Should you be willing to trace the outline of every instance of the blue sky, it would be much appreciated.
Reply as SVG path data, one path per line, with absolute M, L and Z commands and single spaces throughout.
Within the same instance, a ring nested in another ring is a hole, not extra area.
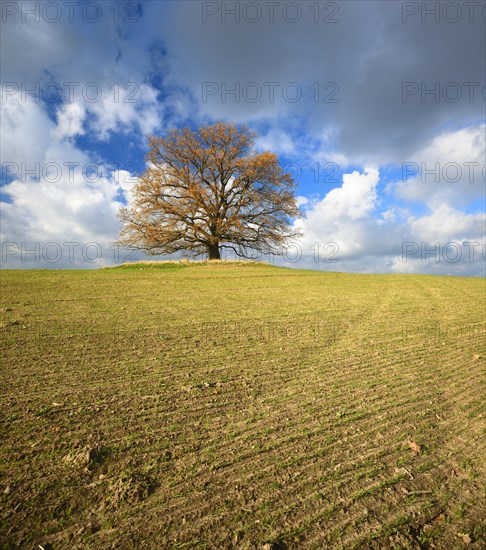
M 439 3 L 351 1 L 335 2 L 141 2 L 3 2 L 1 17 L 1 211 L 2 266 L 9 267 L 90 268 L 113 264 L 112 244 L 120 230 L 116 211 L 131 199 L 131 187 L 145 167 L 146 134 L 163 134 L 173 127 L 197 126 L 220 120 L 248 125 L 260 134 L 255 147 L 274 151 L 296 179 L 305 219 L 296 222 L 304 234 L 293 254 L 276 261 L 284 265 L 324 270 L 387 273 L 422 273 L 485 276 L 486 55 L 484 10 L 458 1 L 455 12 Z M 336 262 L 325 262 L 325 255 L 316 259 L 316 242 L 321 250 L 337 247 Z M 88 247 L 97 252 L 95 261 L 89 260 Z M 77 243 L 71 256 L 65 243 Z

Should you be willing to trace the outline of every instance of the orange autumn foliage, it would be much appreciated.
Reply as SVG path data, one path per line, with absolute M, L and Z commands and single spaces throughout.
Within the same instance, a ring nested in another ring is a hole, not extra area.
M 294 194 L 296 185 L 291 175 L 281 168 L 277 155 L 270 152 L 255 153 L 253 147 L 256 135 L 247 128 L 225 123 L 201 127 L 196 131 L 187 128 L 171 130 L 165 138 L 149 136 L 148 168 L 140 177 L 132 191 L 133 203 L 119 212 L 123 225 L 118 244 L 130 249 L 144 250 L 150 254 L 169 254 L 184 251 L 197 255 L 207 254 L 210 259 L 219 259 L 223 248 L 232 249 L 238 256 L 249 257 L 256 251 L 266 254 L 282 254 L 292 238 L 299 235 L 292 227 L 292 219 L 301 215 Z

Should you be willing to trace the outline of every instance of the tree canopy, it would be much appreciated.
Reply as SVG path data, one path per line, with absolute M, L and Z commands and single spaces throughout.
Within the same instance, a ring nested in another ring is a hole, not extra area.
M 126 248 L 143 250 L 152 255 L 177 253 L 182 250 L 194 255 L 208 254 L 209 259 L 220 259 L 222 249 L 230 249 L 241 257 L 252 257 L 256 251 L 265 254 L 283 254 L 291 239 L 299 235 L 292 227 L 293 219 L 301 215 L 294 194 L 296 185 L 291 175 L 280 166 L 277 155 L 270 152 L 254 152 L 254 143 L 257 135 L 245 126 L 239 127 L 225 122 L 201 127 L 195 131 L 188 128 L 171 130 L 165 137 L 149 136 L 149 151 L 147 155 L 147 169 L 138 179 L 132 191 L 133 201 L 128 207 L 120 209 L 120 218 L 123 224 L 118 243 Z

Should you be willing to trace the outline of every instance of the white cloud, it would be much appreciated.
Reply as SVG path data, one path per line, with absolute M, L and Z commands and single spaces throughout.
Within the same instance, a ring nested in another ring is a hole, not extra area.
M 484 198 L 486 190 L 486 124 L 479 124 L 455 131 L 445 132 L 437 136 L 422 150 L 415 153 L 403 166 L 402 181 L 391 186 L 399 198 L 424 203 L 433 209 L 437 209 L 442 205 L 466 205 L 470 202 L 479 199 Z
M 143 33 L 142 25 L 120 26 L 115 24 L 113 11 L 102 5 L 100 20 L 92 23 L 83 20 L 81 7 L 72 7 L 77 13 L 74 21 L 70 23 L 66 4 L 63 17 L 54 24 L 41 16 L 37 22 L 34 15 L 28 16 L 22 22 L 21 15 L 9 16 L 8 24 L 3 25 L 0 40 L 2 51 L 2 81 L 10 92 L 8 100 L 20 98 L 21 105 L 31 97 L 28 91 L 34 91 L 41 103 L 51 104 L 56 94 L 63 102 L 57 113 L 59 137 L 74 137 L 90 130 L 90 137 L 106 140 L 111 132 L 136 131 L 143 136 L 162 126 L 164 106 L 157 100 L 157 89 L 146 81 L 151 72 L 161 69 L 161 57 L 147 55 L 147 48 L 153 46 L 156 35 Z M 42 5 L 34 2 L 33 9 Z M 137 31 L 136 37 L 130 34 Z
M 79 103 L 72 103 L 70 104 L 66 104 L 59 108 L 57 112 L 57 125 L 55 132 L 59 138 L 67 137 L 68 138 L 84 134 L 83 123 L 86 116 L 86 111 L 83 105 Z
M 484 240 L 486 216 L 484 213 L 472 214 L 466 214 L 461 211 L 445 205 L 441 205 L 429 214 L 421 217 L 413 218 L 409 220 L 410 233 L 416 240 L 421 239 L 428 243 L 438 242 L 445 244 L 453 240 L 457 241 L 476 240 Z
M 107 89 L 100 95 L 100 100 L 89 105 L 88 110 L 95 116 L 90 122 L 91 129 L 100 139 L 105 140 L 109 138 L 111 133 L 117 131 L 126 132 L 137 126 L 142 136 L 154 133 L 162 122 L 162 111 L 163 107 L 157 100 L 157 90 L 147 85 L 133 83 L 124 90 L 120 88 L 117 94 Z
M 376 187 L 379 180 L 378 170 L 374 168 L 367 168 L 362 174 L 356 171 L 351 174 L 344 174 L 342 186 L 331 190 L 323 199 L 307 204 L 306 217 L 296 222 L 297 226 L 306 236 L 305 240 L 309 243 L 316 241 L 323 243 L 332 241 L 337 242 L 349 252 L 359 245 L 359 233 L 364 228 L 363 223 L 370 219 L 377 200 Z
M 393 207 L 378 215 L 379 198 L 377 191 L 379 173 L 376 168 L 367 168 L 362 173 L 355 171 L 350 174 L 344 174 L 342 185 L 328 192 L 325 198 L 306 204 L 306 218 L 296 221 L 296 227 L 305 233 L 299 244 L 303 256 L 298 266 L 324 270 L 392 273 L 409 272 L 455 275 L 485 275 L 485 259 L 484 255 L 486 219 L 486 214 L 470 214 L 441 204 L 424 216 L 415 216 L 401 207 Z M 331 258 L 340 260 L 335 263 L 325 262 Z M 320 255 L 316 262 L 316 250 Z M 336 246 L 339 250 L 334 254 Z
M 273 127 L 265 134 L 258 137 L 255 144 L 256 148 L 260 150 L 268 150 L 278 154 L 291 155 L 295 153 L 295 144 L 289 135 L 285 132 L 275 127 Z
M 119 232 L 118 211 L 121 205 L 120 198 L 123 194 L 128 201 L 135 179 L 126 171 L 112 171 L 109 166 L 77 148 L 68 138 L 76 124 L 63 126 L 52 121 L 31 97 L 22 104 L 17 98 L 10 98 L 4 105 L 5 117 L 2 121 L 2 163 L 8 163 L 13 180 L 2 186 L 2 191 L 8 197 L 7 202 L 2 202 L 2 242 L 15 247 L 19 252 L 8 258 L 8 267 L 71 267 L 75 266 L 96 267 L 103 263 L 87 263 L 82 254 L 82 249 L 88 242 L 96 243 L 104 249 L 106 262 L 110 244 Z M 64 254 L 55 265 L 42 256 L 42 249 L 48 243 L 56 243 L 63 248 Z M 70 261 L 68 249 L 62 245 L 67 242 L 78 242 L 74 264 Z M 39 245 L 41 254 L 22 256 L 21 251 L 23 245 L 30 251 Z M 65 121 L 77 120 L 77 112 L 66 115 Z M 98 169 L 89 171 L 88 166 Z
M 297 196 L 296 199 L 298 206 L 303 206 L 308 204 L 309 203 L 309 199 L 307 197 L 303 196 Z
M 2 102 L 2 120 L 0 126 L 0 135 L 2 163 L 16 163 L 19 167 L 23 163 L 30 168 L 34 166 L 36 162 L 43 162 L 46 146 L 45 136 L 48 136 L 55 126 L 40 105 L 30 98 L 23 103 L 20 96 L 10 96 L 7 101 Z

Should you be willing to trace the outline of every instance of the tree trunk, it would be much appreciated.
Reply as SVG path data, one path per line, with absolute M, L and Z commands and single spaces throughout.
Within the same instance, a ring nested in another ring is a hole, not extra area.
M 213 244 L 215 245 L 209 245 L 208 247 L 209 259 L 212 260 L 220 260 L 221 258 L 219 246 L 218 244 Z

